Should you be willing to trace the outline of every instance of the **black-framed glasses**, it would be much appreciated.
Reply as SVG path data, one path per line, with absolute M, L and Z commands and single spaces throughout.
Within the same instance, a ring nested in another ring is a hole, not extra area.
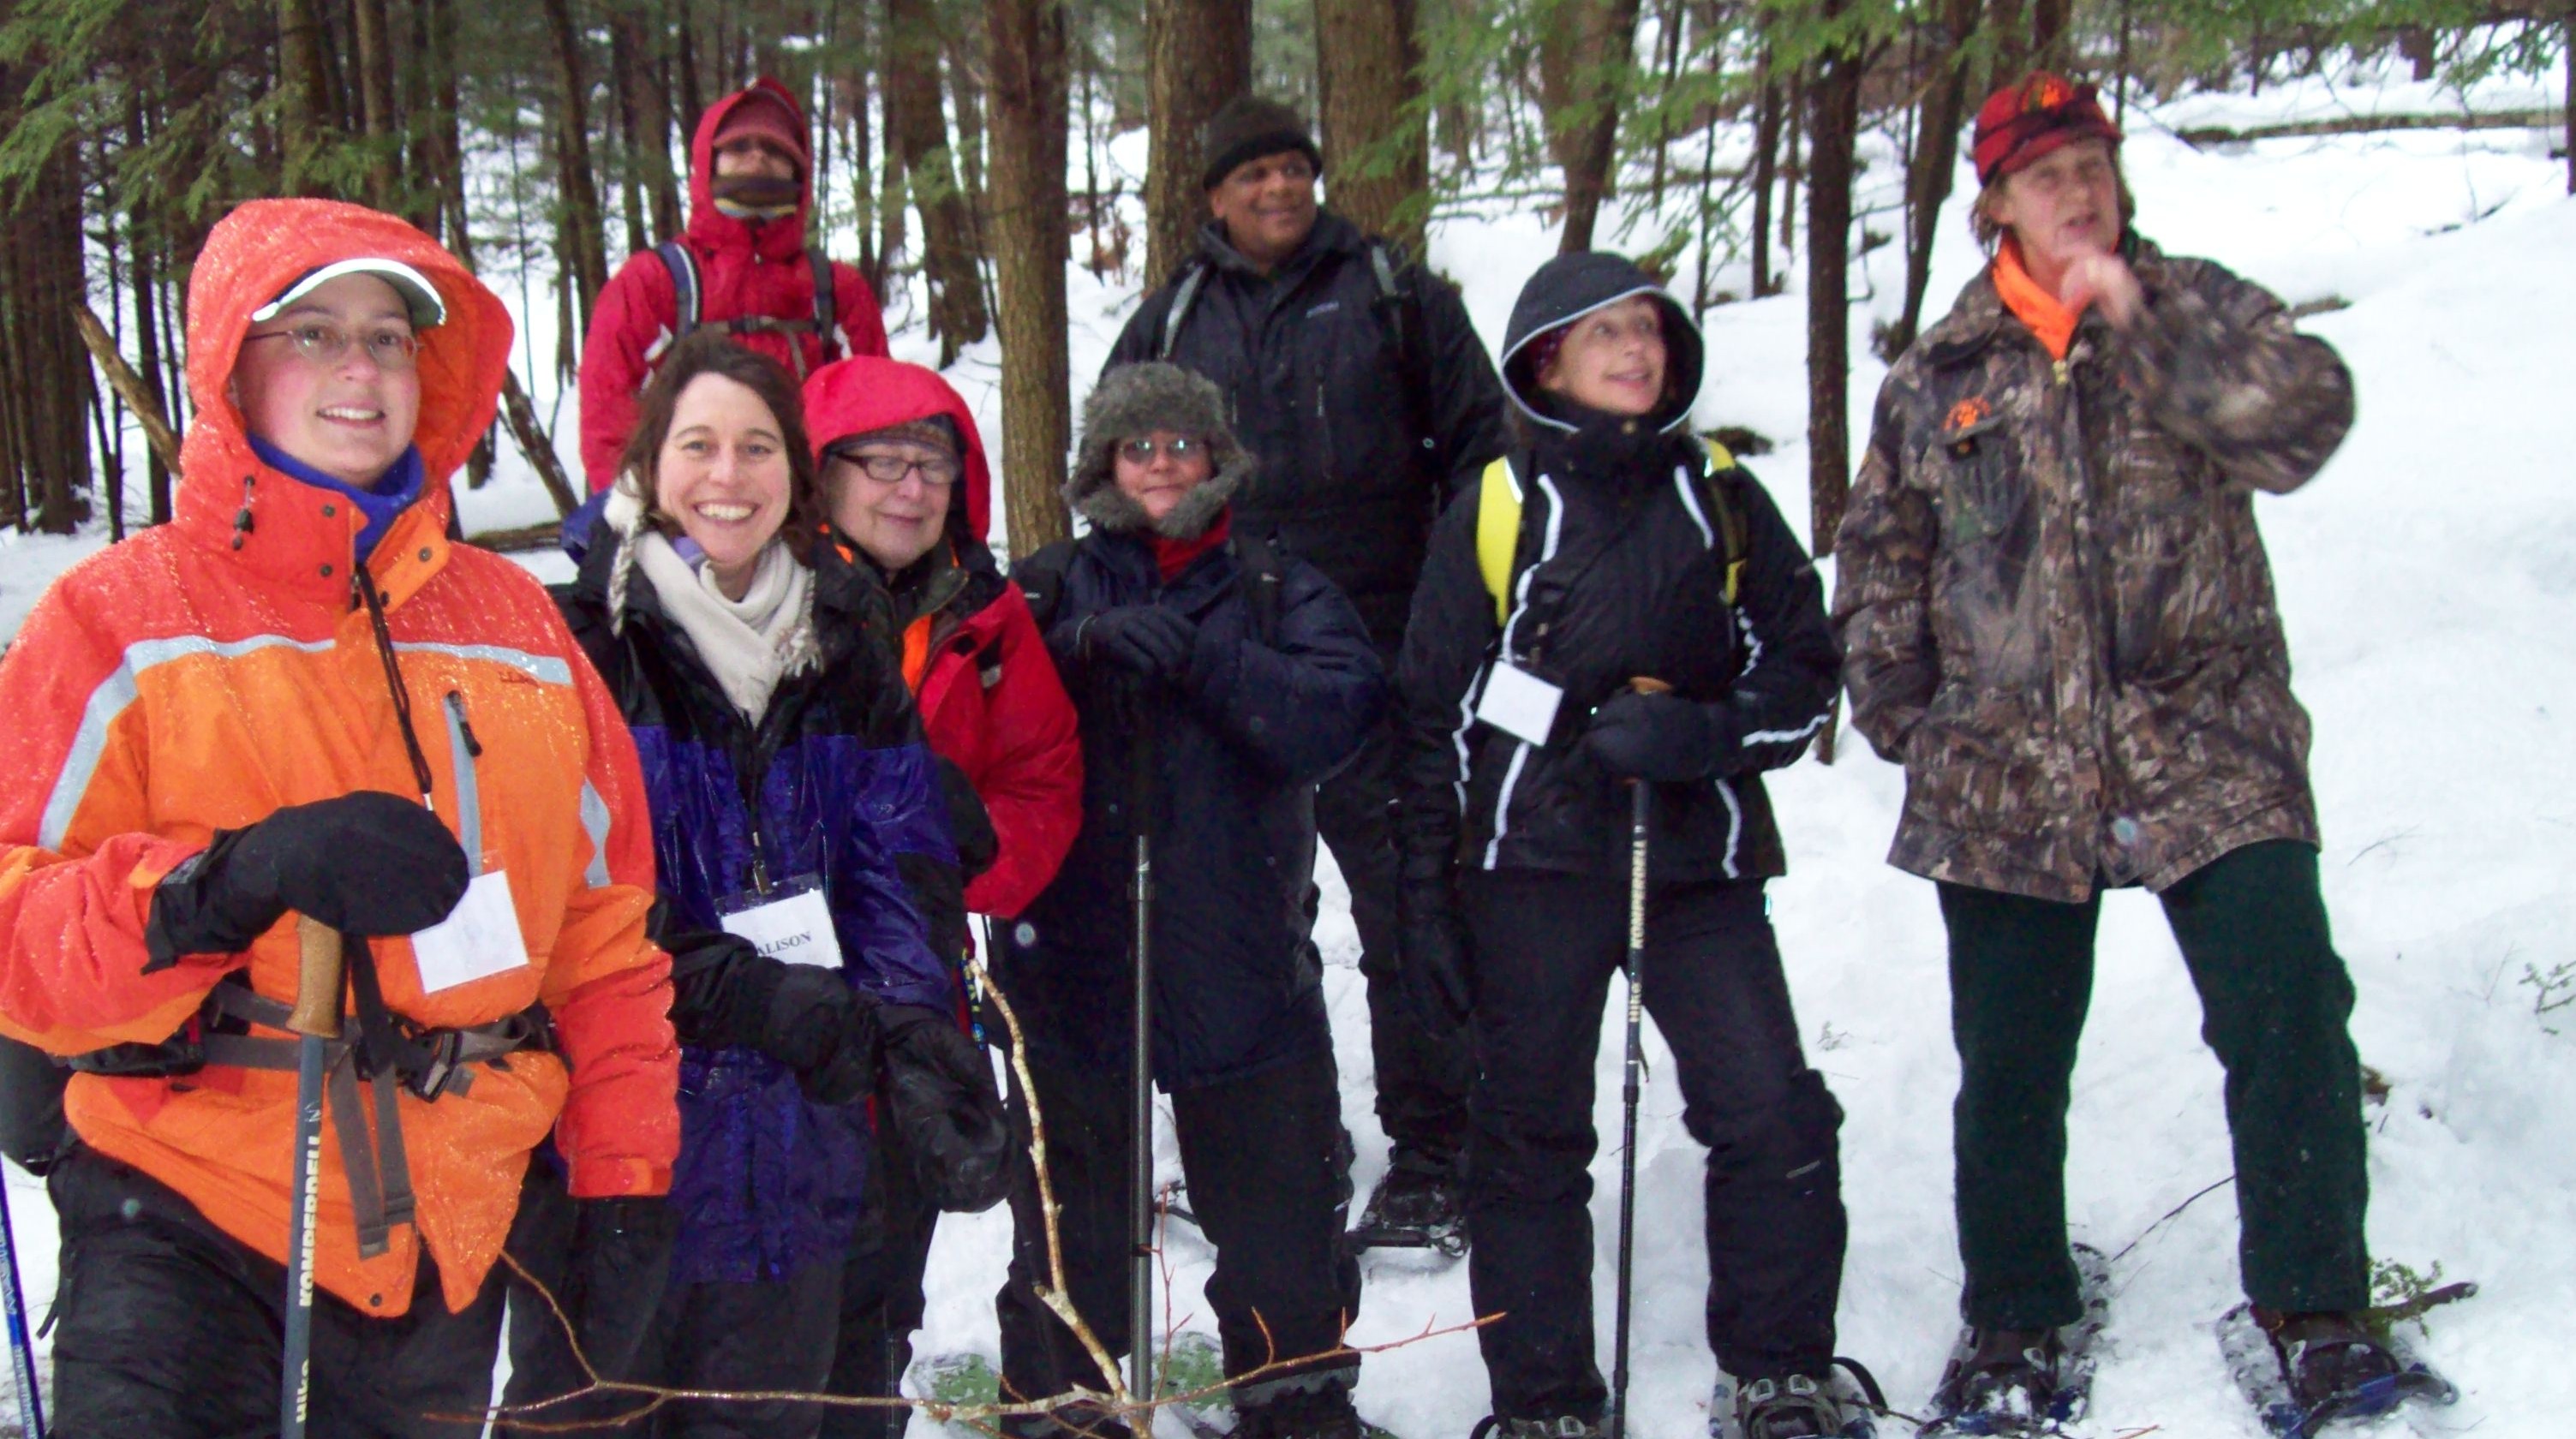
M 1139 467 L 1151 466 L 1158 452 L 1167 455 L 1176 463 L 1183 463 L 1207 453 L 1208 447 L 1204 439 L 1187 436 L 1177 436 L 1167 441 L 1158 441 L 1149 437 L 1132 438 L 1118 443 L 1117 452 L 1120 457 Z
M 918 473 L 924 484 L 933 488 L 945 488 L 957 482 L 963 473 L 959 462 L 945 457 L 922 458 L 879 452 L 870 453 L 835 450 L 832 457 L 851 464 L 876 483 L 891 486 L 901 484 L 908 475 Z
M 355 335 L 333 324 L 319 321 L 305 321 L 281 330 L 246 335 L 244 343 L 272 339 L 286 339 L 301 358 L 325 366 L 339 363 L 353 343 L 362 346 L 371 361 L 382 371 L 405 371 L 414 367 L 419 341 L 411 331 L 387 327 Z

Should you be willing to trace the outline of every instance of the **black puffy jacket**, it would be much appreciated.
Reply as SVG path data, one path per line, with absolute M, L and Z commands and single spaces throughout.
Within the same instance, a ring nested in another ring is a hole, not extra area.
M 1458 484 L 1502 452 L 1507 442 L 1504 396 L 1490 360 L 1455 291 L 1391 250 L 1400 298 L 1388 298 L 1377 277 L 1368 241 L 1350 222 L 1325 211 L 1304 245 L 1266 277 L 1233 250 L 1216 222 L 1203 227 L 1193 267 L 1207 267 L 1168 356 L 1161 353 L 1166 319 L 1189 267 L 1146 298 L 1119 338 L 1103 368 L 1162 358 L 1211 379 L 1227 397 L 1237 438 L 1260 464 L 1260 474 L 1235 504 L 1236 523 L 1246 532 L 1276 534 L 1291 552 L 1314 563 L 1348 597 L 1384 654 L 1400 639 L 1434 519 Z M 1426 365 L 1427 378 L 1408 378 L 1396 335 L 1399 315 L 1421 322 L 1402 347 Z
M 1684 425 L 1702 375 L 1700 339 L 1685 313 L 1624 259 L 1588 254 L 1553 260 L 1534 277 L 1513 313 L 1504 373 L 1534 439 L 1509 457 L 1526 501 L 1509 628 L 1500 623 L 1475 552 L 1481 477 L 1442 516 L 1412 616 L 1397 678 L 1405 751 L 1399 836 L 1409 876 L 1444 882 L 1450 866 L 1617 873 L 1626 867 L 1629 803 L 1624 788 L 1577 746 L 1588 713 L 1641 675 L 1667 681 L 1681 697 L 1713 707 L 1724 751 L 1711 778 L 1657 786 L 1651 865 L 1656 881 L 1756 878 L 1781 874 L 1785 860 L 1759 773 L 1792 763 L 1824 724 L 1839 672 L 1813 564 L 1760 485 L 1739 467 L 1717 477 L 1742 521 L 1747 545 L 1736 605 L 1726 604 L 1723 522 L 1705 513 L 1692 477 L 1706 454 Z M 1533 392 L 1515 357 L 1533 337 L 1637 293 L 1662 301 L 1671 381 L 1663 408 L 1637 421 L 1565 410 Z M 1506 632 L 1513 662 L 1565 690 L 1551 743 L 1534 747 L 1471 717 Z
M 1125 1068 L 1131 1035 L 1134 827 L 1140 763 L 1151 765 L 1150 837 L 1153 851 L 1154 1073 L 1166 1090 L 1226 1081 L 1329 1051 L 1330 1035 L 1303 905 L 1314 840 L 1311 788 L 1354 753 L 1385 704 L 1383 669 L 1352 608 L 1314 567 L 1289 558 L 1282 566 L 1275 645 L 1256 640 L 1234 550 L 1222 544 L 1193 560 L 1167 585 L 1146 540 L 1097 531 L 1076 542 L 1062 576 L 1035 593 L 1051 652 L 1079 713 L 1084 757 L 1084 826 L 1053 883 L 1010 925 L 1001 927 L 994 974 L 1023 1020 L 1031 1046 L 1062 1062 Z M 1197 622 L 1200 639 L 1184 682 L 1142 694 L 1128 672 L 1087 658 L 1075 640 L 1084 620 L 1116 607 L 1147 604 L 1173 607 Z

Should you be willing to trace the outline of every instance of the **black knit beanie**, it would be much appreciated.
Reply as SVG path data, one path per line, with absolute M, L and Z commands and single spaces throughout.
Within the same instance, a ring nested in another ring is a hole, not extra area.
M 1244 93 L 1227 102 L 1202 129 L 1203 190 L 1212 190 L 1236 168 L 1248 162 L 1290 150 L 1303 152 L 1319 177 L 1323 172 L 1322 157 L 1309 131 L 1293 109 L 1274 101 Z

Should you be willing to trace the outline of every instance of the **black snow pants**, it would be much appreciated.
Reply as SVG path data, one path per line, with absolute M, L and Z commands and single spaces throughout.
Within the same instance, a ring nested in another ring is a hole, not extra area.
M 1476 1042 L 1481 1071 L 1472 1093 L 1469 1174 L 1472 1296 L 1476 1313 L 1509 1316 L 1479 1331 L 1497 1416 L 1599 1420 L 1608 1395 L 1595 1356 L 1590 1198 L 1596 1060 L 1611 979 L 1627 953 L 1627 885 L 1616 877 L 1509 870 L 1465 873 L 1460 888 L 1476 954 Z M 1711 1272 L 1705 1310 L 1707 1338 L 1722 1368 L 1742 1380 L 1821 1370 L 1831 1359 L 1847 1219 L 1839 1196 L 1838 1105 L 1804 1057 L 1760 881 L 1659 887 L 1649 898 L 1643 1003 L 1674 1054 L 1689 1135 L 1707 1148 L 1703 1219 Z M 1676 1216 L 1639 1213 L 1642 1234 L 1669 1227 Z
M 1185 1089 L 1171 1097 L 1190 1205 L 1218 1257 L 1205 1294 L 1216 1316 L 1227 1375 L 1334 1348 L 1359 1309 L 1359 1267 L 1341 1243 L 1346 1218 L 1338 1165 L 1339 1097 L 1332 1058 L 1317 1056 L 1229 1082 Z M 1111 1354 L 1128 1348 L 1130 1098 L 1127 1073 L 1045 1064 L 1033 1055 L 1069 1296 Z M 1025 1398 L 1053 1395 L 1076 1383 L 1097 1389 L 1104 1381 L 1074 1336 L 1038 1299 L 1035 1287 L 1049 1272 L 1034 1172 L 1024 1159 L 1011 1194 L 1015 1244 L 1007 1281 L 997 1298 L 1005 1386 Z M 1283 1373 L 1234 1394 L 1238 1409 L 1256 1407 L 1284 1389 L 1355 1378 L 1356 1363 Z M 1026 1102 L 1015 1075 L 1010 1098 L 1011 1119 L 1023 1149 L 1029 1129 Z
M 926 1265 L 940 1211 L 920 1190 L 895 1125 L 880 1124 L 870 1203 L 856 1234 L 843 1276 L 839 1325 L 828 1392 L 840 1395 L 895 1396 L 912 1356 L 911 1337 L 924 1321 Z M 819 1439 L 899 1439 L 911 1416 L 911 1410 L 836 1407 L 826 1410 Z
M 842 1265 L 834 1261 L 811 1264 L 775 1281 L 673 1285 L 664 1292 L 631 1373 L 621 1377 L 672 1388 L 824 1392 L 831 1365 Z M 677 1401 L 634 1423 L 584 1431 L 630 1439 L 814 1439 L 827 1408 L 807 1401 Z M 571 1393 L 586 1384 L 558 1323 L 537 1296 L 514 1278 L 510 1283 L 512 1373 L 505 1393 L 509 1404 L 523 1404 Z M 574 1204 L 554 1169 L 532 1162 L 510 1243 L 512 1254 L 559 1294 L 574 1230 Z M 535 1422 L 602 1421 L 641 1407 L 632 1395 L 597 1395 L 530 1415 Z
M 2224 1095 L 2236 1166 L 2242 1283 L 2255 1303 L 2286 1311 L 2357 1309 L 2369 1303 L 2364 1221 L 2368 1189 L 2357 1055 L 2346 1030 L 2355 990 L 2331 944 L 2313 847 L 2271 840 L 2234 850 L 2168 887 L 2160 897 L 2204 1009 L 2202 1036 L 2227 1070 Z M 2081 1314 L 2077 1277 L 2067 1251 L 2064 1181 L 2070 1079 L 2090 999 L 2099 893 L 2083 903 L 2055 902 L 1942 883 L 1938 893 L 1949 936 L 1954 1035 L 1963 1068 L 1955 1110 L 1956 1200 L 1965 1279 L 1963 1317 L 1977 1328 L 2035 1329 L 2071 1322 Z
M 47 1179 L 61 1225 L 60 1288 L 55 1305 L 53 1434 L 62 1439 L 259 1439 L 279 1432 L 286 1270 L 220 1230 L 181 1195 L 141 1171 L 83 1147 L 61 1160 Z M 479 1415 L 489 1399 L 503 1304 L 497 1272 L 465 1312 L 448 1313 L 435 1263 L 424 1252 L 408 1312 L 397 1318 L 374 1318 L 317 1289 L 313 1300 L 309 1433 L 316 1439 L 475 1439 L 483 1424 L 431 1421 L 429 1413 Z
M 1467 1140 L 1467 1093 L 1473 1058 L 1465 1038 L 1438 1036 L 1416 1023 L 1400 985 L 1399 864 L 1392 833 L 1397 740 L 1392 716 L 1373 730 L 1351 763 L 1317 788 L 1315 815 L 1318 839 L 1329 848 L 1348 888 L 1362 949 L 1360 967 L 1366 984 L 1378 1117 L 1389 1139 L 1394 1166 L 1446 1178 L 1457 1174 Z M 1392 675 L 1397 657 L 1389 653 L 1385 664 Z

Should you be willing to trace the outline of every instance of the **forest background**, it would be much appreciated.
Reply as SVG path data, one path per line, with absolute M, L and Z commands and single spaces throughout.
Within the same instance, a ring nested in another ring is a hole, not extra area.
M 761 73 L 785 80 L 817 117 L 814 235 L 885 296 L 890 327 L 935 342 L 940 363 L 999 333 L 1004 527 L 1017 548 L 1065 533 L 1059 487 L 1070 436 L 1067 269 L 1154 284 L 1186 253 L 1205 208 L 1196 186 L 1197 129 L 1220 102 L 1248 85 L 1316 117 L 1332 208 L 1420 253 L 1426 221 L 1471 205 L 1511 204 L 1559 222 L 1562 249 L 1628 248 L 1629 234 L 1600 232 L 1607 198 L 1646 190 L 1645 211 L 1684 214 L 1636 256 L 1699 310 L 1776 293 L 1793 264 L 1806 278 L 1811 519 L 1820 551 L 1838 519 L 1850 452 L 1847 266 L 1852 255 L 1899 244 L 1906 259 L 1903 308 L 1874 329 L 1882 356 L 1898 354 L 1921 323 L 1937 219 L 1955 181 L 1963 128 L 1992 84 L 2044 64 L 2099 83 L 2112 110 L 2189 89 L 2253 85 L 2357 53 L 2401 56 L 2420 81 L 2564 70 L 2576 92 L 2575 0 L 1110 0 L 0 0 L 0 526 L 67 534 L 103 513 L 110 533 L 168 520 L 175 440 L 186 421 L 182 319 L 188 270 L 210 227 L 239 199 L 278 194 L 337 196 L 404 214 L 552 323 L 550 352 L 524 342 L 497 425 L 465 479 L 480 487 L 501 445 L 522 452 L 561 509 L 576 499 L 553 437 L 593 300 L 620 259 L 680 230 L 689 137 L 702 107 Z M 2576 151 L 2576 115 L 2555 113 L 2360 115 L 2273 129 L 2551 127 Z M 1151 157 L 1140 208 L 1105 158 L 1112 142 L 1143 128 Z M 1892 202 L 1855 215 L 1855 183 L 1870 154 L 1902 166 Z M 540 527 L 480 537 L 502 546 L 545 542 Z M 2262 135 L 2213 129 L 2181 138 L 2218 146 Z

